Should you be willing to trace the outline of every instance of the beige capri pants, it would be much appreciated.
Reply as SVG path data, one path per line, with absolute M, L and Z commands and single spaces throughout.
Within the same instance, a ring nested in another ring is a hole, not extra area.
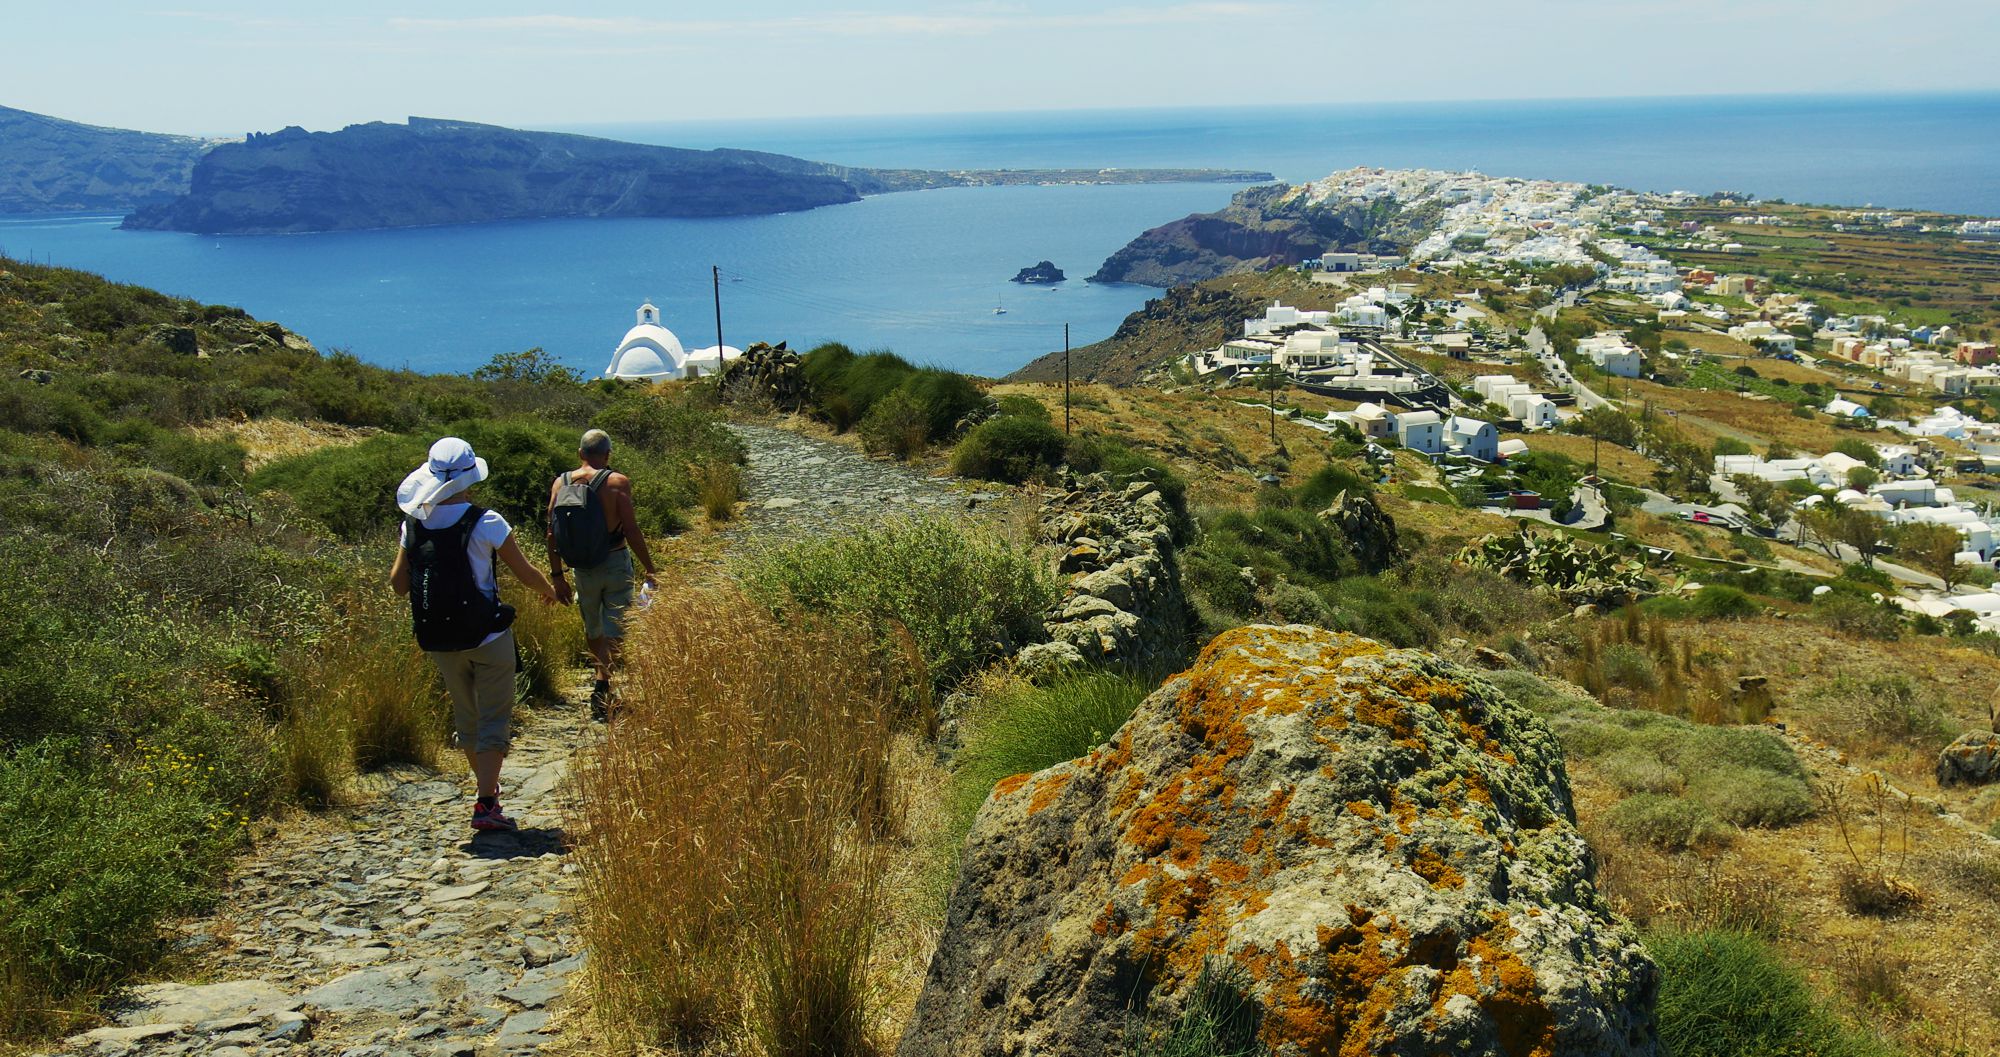
M 510 746 L 511 715 L 514 702 L 516 665 L 514 633 L 511 628 L 482 646 L 460 651 L 430 653 L 451 698 L 454 726 L 459 748 L 479 752 L 506 752 Z

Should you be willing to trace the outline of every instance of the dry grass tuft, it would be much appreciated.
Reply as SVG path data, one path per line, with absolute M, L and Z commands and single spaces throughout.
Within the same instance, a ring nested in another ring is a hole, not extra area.
M 518 692 L 523 700 L 557 702 L 562 699 L 577 666 L 587 663 L 587 645 L 579 615 L 573 607 L 549 605 L 524 587 L 511 583 L 503 587 L 503 597 L 517 609 L 513 628 L 521 653 L 522 669 L 518 677 Z
M 708 520 L 712 522 L 723 522 L 734 518 L 736 504 L 742 495 L 741 469 L 733 463 L 707 462 L 697 467 L 693 475 L 698 500 Z
M 329 806 L 337 800 L 341 783 L 352 773 L 400 763 L 434 764 L 446 737 L 448 718 L 434 669 L 412 640 L 402 606 L 365 602 L 348 606 L 345 622 L 323 638 L 304 661 L 286 692 L 287 710 L 280 727 L 279 752 L 290 788 L 308 806 Z
M 912 674 L 900 657 L 866 651 L 870 636 L 836 620 L 781 625 L 731 588 L 679 586 L 666 590 L 631 631 L 622 718 L 579 771 L 585 829 L 578 852 L 583 872 L 591 987 L 606 1036 L 620 1046 L 752 1051 L 774 1056 L 873 1053 L 868 972 L 883 904 L 883 885 L 903 813 L 890 776 L 893 716 Z

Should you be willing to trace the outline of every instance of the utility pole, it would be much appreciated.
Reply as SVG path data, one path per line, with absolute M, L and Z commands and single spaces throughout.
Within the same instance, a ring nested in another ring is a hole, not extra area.
M 1069 435 L 1071 431 L 1071 372 L 1070 349 L 1070 324 L 1064 323 L 1064 361 L 1063 380 L 1065 435 Z
M 718 361 L 717 374 L 721 375 L 726 367 L 726 355 L 724 351 L 722 322 L 719 287 L 719 265 L 712 265 L 712 282 L 714 297 Z
M 1277 441 L 1275 426 L 1276 418 L 1276 396 L 1279 375 L 1276 363 L 1274 359 L 1267 369 L 1269 389 L 1269 428 L 1271 441 L 1275 445 Z

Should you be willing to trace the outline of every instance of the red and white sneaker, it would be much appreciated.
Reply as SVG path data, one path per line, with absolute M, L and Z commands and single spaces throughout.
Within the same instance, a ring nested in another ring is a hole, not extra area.
M 476 801 L 470 825 L 473 829 L 483 832 L 504 832 L 517 830 L 517 824 L 509 817 L 505 815 L 497 801 L 482 800 Z

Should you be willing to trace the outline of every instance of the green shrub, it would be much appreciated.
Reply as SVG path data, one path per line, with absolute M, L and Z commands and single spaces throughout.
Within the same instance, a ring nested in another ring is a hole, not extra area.
M 1605 680 L 1610 684 L 1635 690 L 1652 688 L 1657 682 L 1657 674 L 1652 657 L 1645 649 L 1628 643 L 1617 643 L 1605 648 L 1601 655 L 1600 667 Z
M 858 428 L 866 451 L 890 454 L 898 459 L 907 459 L 923 450 L 930 439 L 930 411 L 913 393 L 899 388 L 876 402 L 861 419 Z
M 1953 734 L 1944 702 L 1926 692 L 1908 676 L 1899 674 L 1867 679 L 1841 675 L 1812 690 L 1808 697 L 1827 709 L 1855 735 L 1936 749 Z
M 960 476 L 1016 484 L 1022 483 L 1054 469 L 1062 461 L 1065 449 L 1065 436 L 1044 419 L 1015 415 L 1004 415 L 976 426 L 959 444 L 953 455 L 952 472 Z
M 1626 840 L 1649 845 L 1667 851 L 1676 851 L 1726 840 L 1729 832 L 1702 805 L 1676 797 L 1652 793 L 1638 793 L 1620 801 L 1605 815 L 1607 823 Z
M 1090 753 L 1115 735 L 1152 688 L 1149 683 L 1120 672 L 1085 670 L 1059 674 L 1043 686 L 1022 682 L 1008 683 L 976 703 L 971 711 L 965 745 L 954 761 L 955 814 L 966 827 L 996 782 L 1011 775 L 1032 773 Z
M 1834 590 L 1815 599 L 1811 606 L 1814 618 L 1841 632 L 1879 640 L 1892 641 L 1900 637 L 1904 621 L 1899 612 L 1889 606 L 1847 591 Z
M 1689 611 L 1693 616 L 1703 619 L 1737 619 L 1761 615 L 1761 607 L 1742 590 L 1722 584 L 1707 584 L 1697 590 L 1689 601 Z
M 1677 795 L 1685 789 L 1685 779 L 1680 772 L 1649 751 L 1636 746 L 1617 751 L 1603 758 L 1600 767 L 1624 794 L 1648 793 L 1666 795 Z
M 1746 934 L 1729 932 L 1661 933 L 1647 937 L 1646 946 L 1661 970 L 1661 985 L 1656 1009 L 1662 1050 L 1677 1057 L 1763 1057 L 1767 1055 L 1812 1055 L 1816 1057 L 1893 1057 L 1895 1051 L 1866 1032 L 1846 1026 L 1813 991 L 1803 975 L 1783 961 L 1768 943 Z
M 1292 491 L 1297 504 L 1315 512 L 1326 509 L 1343 492 L 1354 494 L 1370 493 L 1374 489 L 1370 482 L 1348 467 L 1335 463 L 1328 463 Z
M 998 416 L 1028 418 L 1047 423 L 1052 421 L 1052 413 L 1039 399 L 1023 394 L 1009 394 L 998 398 L 996 404 Z
M 1334 611 L 1336 628 L 1407 648 L 1429 646 L 1439 639 L 1441 632 L 1437 619 L 1426 607 L 1427 597 L 1377 577 L 1353 577 L 1339 581 L 1327 592 Z
M 0 756 L 0 888 L 0 954 L 57 993 L 107 984 L 155 952 L 163 919 L 198 907 L 210 894 L 213 877 L 241 837 L 244 818 L 237 806 L 218 799 L 207 775 L 212 762 L 204 756 L 142 740 L 129 757 L 116 761 L 93 756 L 74 743 L 52 742 Z
M 1042 615 L 1060 594 L 1048 569 L 1022 549 L 944 518 L 916 518 L 800 541 L 748 558 L 742 574 L 755 596 L 777 609 L 795 605 L 809 611 L 863 616 L 888 640 L 902 627 L 912 636 L 937 688 L 948 688 L 985 664 L 1040 636 Z

